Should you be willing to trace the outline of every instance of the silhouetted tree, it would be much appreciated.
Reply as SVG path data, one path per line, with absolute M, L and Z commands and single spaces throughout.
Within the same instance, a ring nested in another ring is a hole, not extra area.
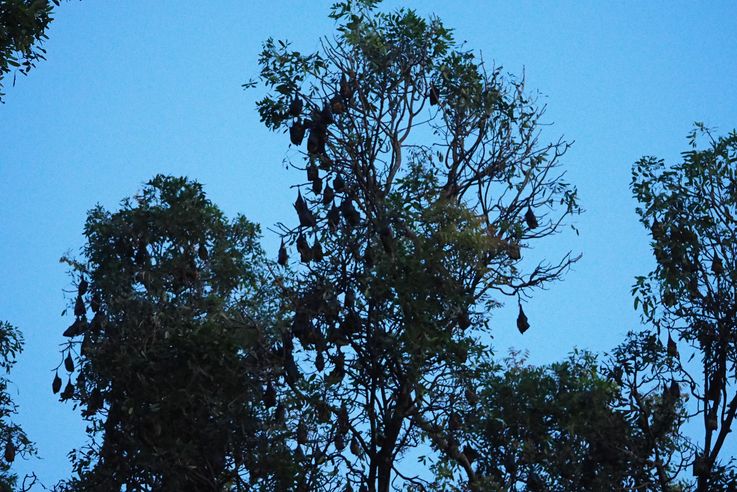
M 13 401 L 8 388 L 10 381 L 6 376 L 15 364 L 17 355 L 22 351 L 23 341 L 22 335 L 18 329 L 6 322 L 0 322 L 0 370 L 5 373 L 0 379 L 0 490 L 4 491 L 19 490 L 28 490 L 18 482 L 18 477 L 11 470 L 12 463 L 19 457 L 27 457 L 35 454 L 34 446 L 20 426 L 12 421 L 11 417 L 17 413 L 17 406 Z
M 603 371 L 618 387 L 612 406 L 628 422 L 628 447 L 619 450 L 629 462 L 625 483 L 619 482 L 623 490 L 630 490 L 627 486 L 643 489 L 668 491 L 689 490 L 689 486 L 684 480 L 684 472 L 693 460 L 696 448 L 685 434 L 683 426 L 691 416 L 687 411 L 686 403 L 689 398 L 687 390 L 692 381 L 672 352 L 652 333 L 646 331 L 637 333 L 630 332 L 623 343 L 614 349 Z
M 249 482 L 266 481 L 265 490 L 286 490 L 291 480 L 291 453 L 280 436 L 285 433 L 286 403 L 277 404 L 274 381 L 282 367 L 273 365 L 274 326 L 278 317 L 276 295 L 267 274 L 270 267 L 258 243 L 258 227 L 240 216 L 230 222 L 206 197 L 200 184 L 181 178 L 156 176 L 133 198 L 124 200 L 120 210 L 111 213 L 99 206 L 89 212 L 85 228 L 86 244 L 80 259 L 62 258 L 70 267 L 75 286 L 72 302 L 75 320 L 63 335 L 69 337 L 52 388 L 64 400 L 76 402 L 88 423 L 89 445 L 72 455 L 76 477 L 58 488 L 65 490 L 143 490 L 190 491 L 251 490 Z
M 17 71 L 26 76 L 39 60 L 45 59 L 45 51 L 43 44 L 47 38 L 46 31 L 52 19 L 53 4 L 59 6 L 60 0 L 0 0 L 0 103 L 3 98 L 3 79 L 12 72 Z
M 649 275 L 638 278 L 633 291 L 636 305 L 640 304 L 644 318 L 662 338 L 669 354 L 676 360 L 682 357 L 696 358 L 694 363 L 682 363 L 692 381 L 689 388 L 703 422 L 704 437 L 693 463 L 693 471 L 698 483 L 698 491 L 723 490 L 728 482 L 733 489 L 737 486 L 731 458 L 727 464 L 720 453 L 731 430 L 737 413 L 737 270 L 737 233 L 734 225 L 737 212 L 737 187 L 735 180 L 737 157 L 737 132 L 716 139 L 702 124 L 697 124 L 689 139 L 691 149 L 683 153 L 683 162 L 671 166 L 654 157 L 645 157 L 636 163 L 633 170 L 632 189 L 640 205 L 637 210 L 642 223 L 650 230 L 657 267 Z M 697 146 L 701 138 L 707 139 L 708 147 L 701 149 Z
M 687 444 L 678 433 L 679 424 L 685 419 L 680 398 L 669 393 L 663 398 L 660 391 L 637 394 L 643 385 L 637 378 L 648 368 L 641 357 L 631 357 L 630 349 L 641 348 L 625 344 L 614 352 L 612 368 L 625 367 L 627 377 L 606 378 L 603 373 L 612 372 L 600 366 L 591 353 L 575 352 L 565 361 L 544 366 L 531 366 L 517 353 L 512 353 L 503 365 L 485 363 L 478 377 L 478 400 L 472 403 L 460 401 L 448 424 L 452 431 L 448 438 L 454 443 L 464 443 L 460 449 L 473 464 L 482 490 L 495 491 L 525 490 L 529 491 L 650 490 L 681 490 L 676 478 L 684 463 L 676 454 Z M 432 490 L 466 490 L 459 480 L 458 465 L 446 457 L 434 465 L 436 480 Z M 654 434 L 640 425 L 660 426 L 661 430 Z M 645 358 L 664 369 L 663 358 L 655 360 Z M 630 381 L 637 381 L 637 389 L 630 391 Z M 664 420 L 666 412 L 673 417 L 666 426 Z
M 264 124 L 271 129 L 288 131 L 291 143 L 300 150 L 290 164 L 306 172 L 306 180 L 296 186 L 297 227 L 280 224 L 283 245 L 277 257 L 282 265 L 299 258 L 302 264 L 282 292 L 294 319 L 284 343 L 287 365 L 296 359 L 308 377 L 287 382 L 305 407 L 294 438 L 305 472 L 297 490 L 389 490 L 390 484 L 421 487 L 425 481 L 407 474 L 398 463 L 405 452 L 427 442 L 464 469 L 470 489 L 479 489 L 477 474 L 467 456 L 448 440 L 448 420 L 459 402 L 476 398 L 476 358 L 488 348 L 481 342 L 487 331 L 485 313 L 506 296 L 524 297 L 534 289 L 560 278 L 575 258 L 567 255 L 552 264 L 520 260 L 529 243 L 558 232 L 568 215 L 577 213 L 576 191 L 565 183 L 557 166 L 569 143 L 542 144 L 539 140 L 541 110 L 526 93 L 523 81 L 486 67 L 474 54 L 464 51 L 438 19 L 423 19 L 409 9 L 386 14 L 377 10 L 375 0 L 335 3 L 331 15 L 339 24 L 337 37 L 322 40 L 322 50 L 311 55 L 293 51 L 287 42 L 266 41 L 261 57 L 261 81 L 273 91 L 257 104 Z M 519 330 L 530 327 L 520 303 Z

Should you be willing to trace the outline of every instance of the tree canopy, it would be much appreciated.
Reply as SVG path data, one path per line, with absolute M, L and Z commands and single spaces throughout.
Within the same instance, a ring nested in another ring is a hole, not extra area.
M 410 9 L 383 14 L 372 2 L 347 2 L 334 5 L 331 15 L 338 23 L 336 38 L 323 39 L 321 51 L 307 55 L 292 49 L 288 42 L 267 40 L 260 58 L 262 82 L 272 91 L 257 104 L 265 126 L 288 132 L 291 144 L 302 149 L 292 165 L 307 174 L 296 186 L 297 226 L 279 224 L 283 240 L 279 260 L 286 266 L 292 244 L 301 262 L 285 291 L 287 307 L 292 313 L 291 340 L 285 341 L 287 350 L 315 368 L 307 370 L 309 384 L 294 394 L 315 416 L 304 469 L 322 472 L 302 478 L 309 489 L 350 485 L 371 491 L 388 491 L 391 486 L 424 487 L 427 482 L 405 470 L 400 458 L 416 446 L 431 445 L 465 469 L 469 488 L 479 489 L 479 478 L 468 457 L 448 440 L 447 422 L 456 407 L 474 399 L 479 355 L 486 351 L 487 312 L 505 297 L 525 298 L 530 292 L 559 278 L 576 258 L 570 255 L 534 265 L 520 261 L 528 244 L 558 232 L 568 216 L 578 212 L 575 189 L 566 183 L 557 169 L 568 142 L 540 143 L 538 122 L 543 110 L 526 94 L 524 81 L 503 74 L 460 46 L 438 18 L 423 19 Z M 529 327 L 520 301 L 519 330 Z
M 67 490 L 221 490 L 225 484 L 239 484 L 245 469 L 253 470 L 262 465 L 256 457 L 266 450 L 274 467 L 289 468 L 288 450 L 280 449 L 274 436 L 282 431 L 268 415 L 272 393 L 270 353 L 278 307 L 267 277 L 269 266 L 258 243 L 258 227 L 240 216 L 230 222 L 205 196 L 200 184 L 182 178 L 155 176 L 136 197 L 124 200 L 120 210 L 112 213 L 98 206 L 89 212 L 85 230 L 87 241 L 82 258 L 65 258 L 76 286 L 71 303 L 75 320 L 63 334 L 70 338 L 62 354 L 66 385 L 59 397 L 77 402 L 89 426 L 90 444 L 72 457 L 77 477 L 63 487 Z M 58 371 L 53 383 L 54 393 L 62 388 Z
M 678 490 L 679 474 L 684 467 L 680 454 L 685 444 L 678 427 L 683 420 L 683 402 L 679 395 L 667 391 L 664 396 L 659 392 L 640 395 L 637 401 L 651 412 L 647 414 L 633 402 L 631 388 L 621 374 L 614 378 L 610 369 L 626 365 L 641 372 L 648 366 L 663 371 L 665 354 L 648 358 L 648 364 L 631 355 L 643 353 L 626 344 L 616 350 L 609 360 L 601 364 L 592 353 L 575 351 L 566 361 L 538 367 L 525 364 L 524 356 L 513 352 L 502 364 L 487 363 L 480 375 L 477 403 L 459 409 L 447 424 L 454 430 L 453 439 L 466 443 L 462 451 L 474 461 L 478 475 L 483 478 L 482 490 L 572 491 L 577 490 Z M 444 458 L 434 468 L 437 481 L 432 490 L 465 490 L 456 480 L 456 468 L 450 460 Z M 661 426 L 656 435 L 649 432 L 652 426 Z
M 698 490 L 714 490 L 728 483 L 737 487 L 733 459 L 725 461 L 720 454 L 737 413 L 736 369 L 737 365 L 737 340 L 735 284 L 737 280 L 737 238 L 734 225 L 737 212 L 737 189 L 735 182 L 737 155 L 737 133 L 733 132 L 724 137 L 716 137 L 702 124 L 697 124 L 689 138 L 691 148 L 683 153 L 683 162 L 672 165 L 654 157 L 643 157 L 633 168 L 632 190 L 640 205 L 637 210 L 642 222 L 651 232 L 653 250 L 657 264 L 650 274 L 638 278 L 634 290 L 636 305 L 641 304 L 644 319 L 665 339 L 669 353 L 677 360 L 681 352 L 690 359 L 681 366 L 687 376 L 691 393 L 695 398 L 696 412 L 703 420 L 704 438 L 693 464 L 693 473 L 698 479 Z M 698 148 L 702 140 L 706 140 L 707 148 Z
M 538 291 L 561 281 L 581 256 L 573 252 L 552 255 L 547 248 L 581 214 L 576 187 L 566 180 L 563 160 L 572 143 L 543 131 L 545 109 L 521 77 L 507 73 L 467 48 L 441 20 L 403 7 L 387 13 L 377 0 L 337 1 L 329 11 L 337 30 L 309 53 L 284 40 L 266 39 L 259 55 L 259 80 L 244 85 L 262 91 L 256 109 L 265 129 L 283 135 L 285 161 L 293 171 L 294 215 L 275 224 L 279 251 L 264 252 L 260 227 L 240 214 L 229 220 L 194 179 L 158 174 L 112 211 L 98 205 L 88 211 L 81 251 L 62 257 L 70 278 L 61 348 L 49 390 L 73 407 L 86 425 L 86 444 L 70 452 L 72 475 L 52 486 L 55 491 L 465 491 L 688 491 L 737 490 L 734 459 L 723 452 L 737 413 L 737 304 L 736 173 L 737 132 L 721 137 L 697 123 L 680 164 L 646 156 L 633 165 L 631 186 L 641 223 L 650 231 L 656 264 L 652 272 L 637 278 L 631 292 L 645 324 L 604 355 L 576 349 L 560 362 L 534 366 L 520 350 L 500 359 L 494 352 L 492 315 L 506 302 L 518 312 L 515 327 L 522 336 L 537 325 L 524 311 Z M 0 0 L 0 80 L 15 69 L 25 75 L 42 56 L 52 8 L 48 1 Z M 10 468 L 16 458 L 35 454 L 33 442 L 11 418 L 17 412 L 6 376 L 0 379 L 0 490 L 28 490 Z M 22 347 L 22 335 L 12 324 L 0 323 L 0 368 L 9 371 Z M 697 420 L 704 434 L 695 439 L 686 428 Z
M 17 71 L 26 76 L 39 60 L 44 60 L 46 52 L 43 46 L 47 38 L 46 31 L 52 20 L 53 5 L 59 6 L 61 0 L 0 0 L 0 103 L 4 96 L 3 89 L 4 79 L 13 71 L 13 82 Z
M 35 447 L 23 430 L 12 418 L 18 412 L 18 407 L 13 401 L 9 387 L 11 383 L 7 375 L 15 364 L 18 356 L 23 346 L 23 337 L 19 330 L 9 323 L 2 321 L 0 325 L 0 369 L 4 374 L 0 375 L 0 449 L 3 453 L 0 457 L 0 490 L 6 491 L 15 490 L 27 490 L 25 480 L 19 482 L 17 475 L 11 471 L 12 463 L 19 457 L 26 457 L 35 454 Z

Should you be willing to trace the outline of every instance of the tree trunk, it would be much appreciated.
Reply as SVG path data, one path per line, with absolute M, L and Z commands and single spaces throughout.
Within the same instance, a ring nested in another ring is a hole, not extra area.
M 389 492 L 391 480 L 391 473 L 393 466 L 392 457 L 403 420 L 399 410 L 395 410 L 394 414 L 385 428 L 385 438 L 380 451 L 377 456 L 378 460 L 377 466 L 378 470 L 377 476 L 378 482 L 377 492 Z

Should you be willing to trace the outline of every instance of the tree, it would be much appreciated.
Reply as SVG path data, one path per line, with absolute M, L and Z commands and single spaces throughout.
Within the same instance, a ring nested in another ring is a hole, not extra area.
M 9 380 L 3 375 L 0 379 L 0 449 L 2 453 L 0 457 L 0 490 L 4 491 L 19 490 L 28 490 L 25 481 L 19 488 L 18 477 L 10 471 L 13 462 L 19 456 L 27 457 L 35 454 L 35 447 L 20 426 L 10 420 L 13 415 L 17 413 L 17 405 L 13 402 L 8 390 Z M 21 352 L 23 344 L 23 337 L 19 330 L 7 322 L 0 322 L 0 369 L 7 374 L 15 364 L 17 355 Z
M 43 45 L 47 38 L 46 31 L 52 19 L 52 3 L 58 6 L 61 0 L 0 0 L 0 103 L 4 95 L 2 81 L 9 73 L 16 70 L 26 76 L 39 60 L 44 60 L 46 52 Z M 16 79 L 14 74 L 13 84 Z
M 690 490 L 690 485 L 683 481 L 684 472 L 693 460 L 695 448 L 690 439 L 685 435 L 683 426 L 692 417 L 685 406 L 690 396 L 682 390 L 690 385 L 692 381 L 672 352 L 662 343 L 654 333 L 644 331 L 638 333 L 630 332 L 623 343 L 614 349 L 603 371 L 618 387 L 610 406 L 626 421 L 628 441 L 618 449 L 629 462 L 620 482 L 623 491 L 633 486 L 650 490 L 674 491 L 679 490 Z
M 135 198 L 123 200 L 121 210 L 111 213 L 99 206 L 89 212 L 84 230 L 87 242 L 81 259 L 62 258 L 70 266 L 75 285 L 71 308 L 75 319 L 63 335 L 70 338 L 62 351 L 62 359 L 51 388 L 64 400 L 75 401 L 88 423 L 89 445 L 71 454 L 76 477 L 58 486 L 59 490 L 147 490 L 182 491 L 249 490 L 248 481 L 262 480 L 276 490 L 291 475 L 291 454 L 279 436 L 284 432 L 284 407 L 276 404 L 273 357 L 274 329 L 278 314 L 272 285 L 267 279 L 269 266 L 258 243 L 258 227 L 241 216 L 229 221 L 206 197 L 200 184 L 186 179 L 156 175 Z M 68 374 L 63 390 L 60 372 Z
M 690 355 L 698 364 L 683 363 L 691 378 L 690 391 L 695 398 L 696 412 L 703 420 L 704 438 L 693 464 L 693 473 L 697 479 L 699 491 L 722 489 L 728 483 L 737 488 L 732 461 L 724 463 L 720 455 L 737 413 L 737 327 L 735 323 L 737 311 L 737 238 L 734 218 L 737 214 L 737 189 L 735 182 L 737 155 L 737 132 L 717 138 L 700 123 L 689 136 L 690 149 L 682 154 L 683 162 L 671 165 L 654 157 L 644 157 L 633 167 L 632 190 L 640 204 L 637 209 L 641 222 L 650 230 L 657 267 L 646 276 L 639 277 L 633 290 L 636 305 L 641 305 L 644 319 L 665 339 L 668 352 L 675 358 Z M 701 137 L 707 140 L 708 147 L 699 149 Z
M 518 327 L 522 332 L 530 326 L 520 303 L 534 289 L 560 278 L 575 258 L 569 254 L 554 263 L 522 261 L 522 253 L 531 243 L 560 231 L 567 217 L 578 212 L 575 190 L 564 181 L 557 165 L 570 144 L 561 140 L 551 144 L 539 143 L 539 120 L 543 112 L 526 93 L 523 80 L 504 75 L 499 67 L 489 70 L 473 53 L 465 51 L 438 19 L 423 19 L 411 10 L 381 13 L 373 0 L 336 2 L 330 16 L 339 23 L 336 38 L 323 40 L 320 52 L 307 55 L 291 49 L 287 42 L 267 40 L 260 58 L 262 82 L 272 91 L 257 104 L 266 127 L 287 132 L 292 144 L 301 150 L 290 164 L 306 173 L 307 181 L 297 184 L 296 210 L 299 226 L 278 225 L 283 242 L 277 259 L 285 266 L 296 250 L 302 265 L 284 288 L 285 309 L 294 317 L 284 343 L 287 364 L 296 359 L 307 374 L 304 380 L 286 382 L 305 408 L 294 438 L 304 471 L 297 490 L 364 490 L 386 492 L 391 487 L 423 487 L 425 482 L 402 469 L 401 457 L 409 450 L 426 442 L 463 467 L 470 489 L 479 489 L 478 476 L 468 457 L 448 437 L 448 421 L 460 401 L 474 400 L 479 356 L 488 350 L 483 341 L 488 332 L 486 313 L 508 295 L 520 299 Z
M 643 422 L 640 407 L 634 408 L 628 383 L 645 369 L 642 357 L 632 357 L 631 345 L 625 344 L 616 350 L 612 366 L 621 368 L 618 376 L 610 378 L 612 371 L 598 364 L 594 356 L 586 352 L 574 352 L 566 361 L 538 367 L 527 365 L 519 353 L 512 353 L 503 365 L 488 363 L 479 380 L 478 401 L 472 405 L 461 405 L 451 419 L 452 439 L 466 443 L 462 452 L 473 461 L 484 490 L 494 491 L 525 490 L 532 491 L 627 490 L 678 490 L 676 478 L 681 470 L 677 455 L 684 445 L 677 431 L 684 417 L 681 398 L 661 398 L 660 392 L 638 395 L 637 402 L 651 411 Z M 447 458 L 434 466 L 438 482 L 433 490 L 465 490 L 457 484 L 458 466 Z M 642 425 L 659 424 L 665 418 L 666 408 L 673 418 L 652 440 L 650 431 L 643 431 Z M 665 367 L 661 359 L 649 361 L 661 369 Z M 622 374 L 622 359 L 626 359 L 626 379 Z

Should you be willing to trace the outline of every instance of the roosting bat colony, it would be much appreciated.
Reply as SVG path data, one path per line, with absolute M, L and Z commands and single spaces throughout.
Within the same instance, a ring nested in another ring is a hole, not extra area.
M 59 356 L 51 371 L 51 392 L 80 411 L 88 440 L 69 454 L 73 474 L 53 486 L 54 492 L 100 491 L 433 492 L 714 491 L 737 491 L 737 471 L 724 455 L 737 412 L 734 373 L 737 366 L 736 307 L 735 171 L 737 134 L 718 140 L 702 125 L 696 126 L 683 162 L 669 167 L 656 158 L 644 158 L 634 166 L 631 188 L 640 205 L 635 211 L 651 234 L 656 267 L 648 276 L 637 277 L 631 294 L 648 327 L 630 334 L 608 355 L 575 349 L 566 360 L 542 366 L 528 364 L 525 353 L 511 350 L 505 359 L 493 351 L 494 334 L 506 330 L 527 343 L 546 336 L 546 315 L 531 302 L 536 291 L 562 279 L 580 257 L 568 251 L 553 258 L 544 241 L 572 227 L 579 209 L 577 192 L 558 168 L 571 143 L 561 139 L 544 141 L 544 111 L 521 79 L 470 52 L 437 17 L 423 18 L 410 9 L 382 13 L 376 0 L 336 1 L 329 13 L 338 30 L 311 54 L 294 50 L 288 42 L 267 39 L 259 56 L 261 98 L 255 103 L 263 126 L 282 135 L 284 162 L 294 178 L 286 202 L 295 209 L 269 229 L 279 242 L 275 256 L 262 250 L 260 227 L 240 214 L 229 220 L 206 196 L 200 182 L 158 174 L 112 212 L 99 205 L 88 212 L 80 256 L 63 256 L 71 277 Z M 16 411 L 0 376 L 0 490 L 19 488 L 10 464 L 34 454 L 34 443 L 5 418 Z M 49 15 L 43 1 L 0 4 L 0 22 L 22 31 L 33 11 Z M 0 369 L 10 370 L 22 340 L 11 324 L 0 323 Z M 703 438 L 697 442 L 683 431 L 696 415 L 702 422 Z M 517 324 L 492 314 L 507 303 Z M 712 147 L 696 151 L 698 137 L 708 137 Z

